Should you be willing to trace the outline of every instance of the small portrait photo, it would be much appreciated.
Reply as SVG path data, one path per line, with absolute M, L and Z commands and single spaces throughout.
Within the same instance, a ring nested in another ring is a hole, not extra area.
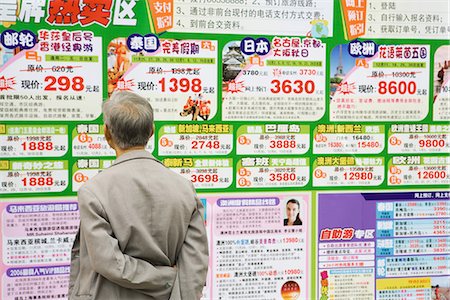
M 291 198 L 286 201 L 285 208 L 285 213 L 284 226 L 289 226 L 302 225 L 300 201 L 294 198 Z
M 436 277 L 431 279 L 431 300 L 450 300 L 450 284 L 448 278 L 449 277 Z

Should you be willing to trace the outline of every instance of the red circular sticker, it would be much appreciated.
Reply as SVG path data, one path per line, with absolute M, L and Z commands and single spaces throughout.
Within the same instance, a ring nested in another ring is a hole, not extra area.
M 300 287 L 298 283 L 294 281 L 289 281 L 285 283 L 284 283 L 281 288 L 281 295 L 283 299 L 284 300 L 297 300 L 300 295 Z

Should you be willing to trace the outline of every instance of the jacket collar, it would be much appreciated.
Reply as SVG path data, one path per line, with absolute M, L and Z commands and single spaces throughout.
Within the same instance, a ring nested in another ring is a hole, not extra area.
M 113 166 L 120 164 L 127 161 L 138 159 L 150 159 L 155 161 L 159 163 L 161 163 L 161 162 L 154 158 L 148 151 L 142 150 L 134 150 L 125 153 L 120 156 L 120 157 L 116 159 L 112 165 Z

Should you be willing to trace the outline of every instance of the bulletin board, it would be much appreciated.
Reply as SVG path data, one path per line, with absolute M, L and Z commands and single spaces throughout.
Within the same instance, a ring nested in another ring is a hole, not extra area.
M 210 246 L 210 267 L 202 299 L 258 299 L 383 300 L 450 299 L 450 8 L 447 0 L 416 1 L 327 0 L 0 0 L 0 298 L 6 300 L 67 299 L 70 250 L 80 222 L 76 194 L 82 184 L 112 164 L 116 156 L 104 139 L 101 105 L 115 90 L 130 90 L 148 99 L 154 109 L 156 129 L 146 148 L 169 169 L 192 181 L 206 209 L 205 220 Z M 296 208 L 297 222 L 289 226 L 288 206 Z

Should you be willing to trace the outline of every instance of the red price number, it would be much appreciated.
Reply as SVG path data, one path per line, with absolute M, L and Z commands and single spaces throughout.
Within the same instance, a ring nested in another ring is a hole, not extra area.
M 388 82 L 384 81 L 380 81 L 378 85 L 378 90 L 379 94 L 415 94 L 417 90 L 416 82 L 412 81 L 408 82 L 402 81 L 399 82 L 393 81 Z
M 54 149 L 54 147 L 53 142 L 23 142 L 21 145 L 24 151 L 28 150 L 31 151 L 39 151 L 48 150 L 50 151 Z
M 198 93 L 202 91 L 202 83 L 201 79 L 197 78 L 191 79 L 185 78 L 177 79 L 179 78 L 174 78 L 168 79 L 168 83 L 164 77 L 158 81 L 160 83 L 162 92 L 165 92 L 167 89 L 172 92 L 191 92 Z
M 446 171 L 420 171 L 417 173 L 419 179 L 445 179 L 447 178 L 447 174 Z
M 286 269 L 284 273 L 287 275 L 297 275 L 302 274 L 302 271 L 299 269 L 288 269 L 287 271 Z
M 276 140 L 271 140 L 269 143 L 269 147 L 273 149 L 274 148 L 296 148 L 296 141 L 294 140 L 280 140 L 274 141 Z
M 54 183 L 54 181 L 52 177 L 33 177 L 27 178 L 27 177 L 22 179 L 23 186 L 52 186 Z
M 300 241 L 299 238 L 295 237 L 291 237 L 287 238 L 283 238 L 283 242 L 286 243 L 298 243 Z
M 103 146 L 99 143 L 92 143 L 88 145 L 88 148 L 91 149 L 101 149 L 102 147 Z
M 313 69 L 299 69 L 299 75 L 315 75 L 317 74 L 317 70 Z
M 278 181 L 296 181 L 297 179 L 297 175 L 294 173 L 270 173 L 269 175 L 269 179 L 271 182 Z
M 201 183 L 206 182 L 204 183 L 214 182 L 218 182 L 219 180 L 219 176 L 216 174 L 213 175 L 209 174 L 201 174 L 197 175 L 193 174 L 192 176 L 191 174 L 191 181 L 194 183 L 198 182 Z
M 220 142 L 218 141 L 192 141 L 191 144 L 192 149 L 198 150 L 207 148 L 208 149 L 219 149 L 220 147 Z
M 67 90 L 71 89 L 74 91 L 83 91 L 85 87 L 84 84 L 84 80 L 81 76 L 76 76 L 71 79 L 69 77 L 63 76 L 58 77 L 52 76 L 48 76 L 44 79 L 47 84 L 44 89 L 46 91 L 69 91 Z
M 367 141 L 357 142 L 359 148 L 376 148 L 380 147 L 380 143 L 377 141 L 373 141 L 365 142 Z
M 315 89 L 315 85 L 313 81 L 309 80 L 305 82 L 301 80 L 296 80 L 292 82 L 291 80 L 287 80 L 281 81 L 276 79 L 271 81 L 272 86 L 271 91 L 272 93 L 277 94 L 281 92 L 287 94 L 293 93 L 298 94 L 304 93 L 311 94 L 313 93 Z
M 347 180 L 373 180 L 373 176 L 374 177 L 372 172 L 345 172 L 344 175 L 344 179 Z
M 445 147 L 445 140 L 441 139 L 423 139 L 419 140 L 419 146 L 422 148 L 439 147 Z

